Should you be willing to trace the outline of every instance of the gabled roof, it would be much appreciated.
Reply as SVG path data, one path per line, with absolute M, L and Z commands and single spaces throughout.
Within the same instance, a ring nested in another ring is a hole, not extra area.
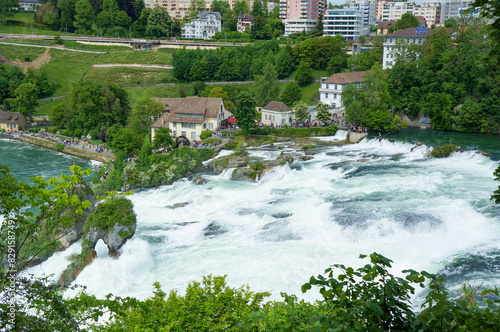
M 290 112 L 291 110 L 287 105 L 281 102 L 275 101 L 270 101 L 264 108 L 263 106 L 263 110 L 266 110 L 280 112 Z
M 21 118 L 25 116 L 22 113 L 18 112 L 12 112 L 0 111 L 0 123 L 7 123 L 14 124 L 18 124 Z
M 254 18 L 254 16 L 250 14 L 239 14 L 238 19 L 239 20 L 245 20 L 252 21 Z
M 399 30 L 385 36 L 386 37 L 419 37 L 424 38 L 428 35 L 432 34 L 435 30 L 436 29 L 428 28 L 426 33 L 424 34 L 417 34 L 416 29 L 414 28 L 407 28 L 405 29 Z M 448 33 L 452 33 L 453 29 L 449 28 L 445 30 Z
M 393 26 L 395 25 L 396 21 L 380 21 L 379 23 L 378 21 L 376 28 L 379 29 L 388 29 Z
M 421 16 L 415 16 L 419 22 L 420 25 L 426 25 L 426 21 L 425 17 Z
M 364 71 L 360 71 L 356 72 L 338 73 L 337 73 L 333 75 L 323 82 L 324 83 L 343 84 L 347 84 L 363 82 L 366 80 L 364 76 L 366 72 Z
M 207 118 L 218 118 L 220 108 L 223 104 L 222 98 L 196 97 L 189 97 L 185 98 L 154 98 L 152 99 L 165 105 L 165 110 L 169 111 L 169 113 L 162 116 L 150 126 L 154 127 L 168 127 L 168 122 L 200 123 L 202 123 Z M 178 115 L 187 114 L 199 115 L 202 117 L 183 117 Z
M 208 14 L 215 14 L 216 18 L 217 19 L 221 20 L 221 16 L 220 12 L 206 11 L 200 11 L 202 12 L 198 12 L 198 18 L 203 19 L 205 19 Z

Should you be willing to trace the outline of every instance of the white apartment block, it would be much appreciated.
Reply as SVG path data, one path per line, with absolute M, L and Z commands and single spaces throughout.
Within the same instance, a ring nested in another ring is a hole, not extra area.
M 460 16 L 460 11 L 469 7 L 474 1 L 472 0 L 445 0 L 442 4 L 440 22 L 442 25 L 449 18 L 457 17 Z
M 358 89 L 365 80 L 365 71 L 359 71 L 357 72 L 340 73 L 334 74 L 330 77 L 326 79 L 322 79 L 321 86 L 319 90 L 321 103 L 323 103 L 336 110 L 337 111 L 342 112 L 344 109 L 344 105 L 342 99 L 342 93 L 346 86 L 350 84 L 354 84 Z
M 340 9 L 328 9 L 326 12 L 323 23 L 323 36 L 333 36 L 338 34 L 344 36 L 346 40 L 357 40 L 362 33 L 363 29 L 363 15 L 360 10 Z
M 382 21 L 396 21 L 400 19 L 403 14 L 408 13 L 414 14 L 413 11 L 416 3 L 410 2 L 391 2 L 384 4 L 383 10 Z
M 418 34 L 415 28 L 406 28 L 408 29 L 399 30 L 393 33 L 387 35 L 384 43 L 383 44 L 383 69 L 392 68 L 396 59 L 396 55 L 397 51 L 396 44 L 399 40 L 403 40 L 407 43 L 413 43 L 422 44 L 428 35 L 432 34 L 433 30 L 428 28 L 426 34 Z
M 221 17 L 220 12 L 210 12 L 204 11 L 198 13 L 196 17 L 189 23 L 185 24 L 182 29 L 182 38 L 203 39 L 209 39 L 213 38 L 214 34 L 222 30 Z
M 440 23 L 441 11 L 441 4 L 438 2 L 425 2 L 415 6 L 414 9 L 413 15 L 417 16 L 421 16 L 425 18 L 426 23 L 429 28 L 432 24 L 436 25 Z
M 382 20 L 383 14 L 384 5 L 387 3 L 392 2 L 396 2 L 396 0 L 379 0 L 377 3 L 376 15 L 376 19 L 378 20 Z
M 376 13 L 376 3 L 372 1 L 360 0 L 347 2 L 343 5 L 343 9 L 350 9 L 357 10 L 361 11 L 363 18 L 363 22 L 364 26 L 371 26 L 375 25 Z
M 309 33 L 315 29 L 317 25 L 317 19 L 285 19 L 283 21 L 285 29 L 284 34 L 285 37 L 291 35 L 291 34 L 300 33 L 305 30 L 305 33 Z

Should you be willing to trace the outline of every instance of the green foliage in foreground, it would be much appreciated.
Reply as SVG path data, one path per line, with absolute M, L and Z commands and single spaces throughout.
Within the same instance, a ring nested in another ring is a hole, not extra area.
M 498 189 L 494 191 L 493 196 L 492 194 L 491 198 L 493 201 L 494 199 L 496 204 L 500 204 L 500 184 L 498 188 Z M 494 173 L 495 179 L 495 180 L 500 182 L 500 166 L 499 166 Z
M 446 144 L 434 148 L 430 154 L 432 157 L 441 158 L 447 157 L 458 148 L 461 148 L 457 145 L 451 144 Z

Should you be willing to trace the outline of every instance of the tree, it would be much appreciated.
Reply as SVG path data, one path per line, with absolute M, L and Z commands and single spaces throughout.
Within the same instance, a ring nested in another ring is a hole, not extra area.
M 252 9 L 250 14 L 251 14 L 255 17 L 253 18 L 260 17 L 264 17 L 264 13 L 263 6 L 261 0 L 255 0 L 253 3 Z
M 122 10 L 118 12 L 116 17 L 115 18 L 115 24 L 123 28 L 128 28 L 131 22 L 131 19 L 125 11 Z
M 489 56 L 498 63 L 500 63 L 500 3 L 495 0 L 476 0 L 469 6 L 472 8 L 480 8 L 480 14 L 484 17 L 493 21 L 488 28 L 489 37 L 491 38 L 492 42 L 492 46 L 489 52 Z
M 289 76 L 293 72 L 294 68 L 294 63 L 293 58 L 291 52 L 291 48 L 289 44 L 285 46 L 280 48 L 279 52 L 275 55 L 275 67 L 279 78 L 284 78 Z
M 280 97 L 280 101 L 286 104 L 288 107 L 293 108 L 293 107 L 296 103 L 302 99 L 302 91 L 298 85 L 295 81 L 292 81 L 285 86 L 285 88 Z
M 303 87 L 308 85 L 309 84 L 310 84 L 314 77 L 313 76 L 313 71 L 310 64 L 307 62 L 300 62 L 299 66 L 295 75 L 295 80 L 299 85 Z
M 236 1 L 233 6 L 234 10 L 233 8 L 234 13 L 238 15 L 241 14 L 247 14 L 249 13 L 249 9 L 248 4 L 245 0 L 239 0 L 241 1 Z
M 309 119 L 310 114 L 307 106 L 303 101 L 299 101 L 295 106 L 294 111 L 294 116 L 297 122 L 303 122 Z
M 101 31 L 102 28 L 106 28 L 110 27 L 112 23 L 112 19 L 108 11 L 104 10 L 98 14 L 97 15 L 96 20 L 97 28 Z
M 328 111 L 328 107 L 326 104 L 320 103 L 317 108 L 317 113 L 316 118 L 321 122 L 327 122 L 331 120 L 332 118 L 332 114 Z
M 13 0 L 0 0 L 0 19 L 1 23 L 5 23 L 6 16 L 7 17 L 11 15 L 11 9 L 15 7 L 18 3 L 17 1 Z
M 161 127 L 155 131 L 155 133 L 153 143 L 153 148 L 157 150 L 160 149 L 168 149 L 174 147 L 175 147 L 175 142 L 171 135 L 171 132 L 169 128 Z
M 130 128 L 135 132 L 139 134 L 149 134 L 151 129 L 150 127 L 152 123 L 162 115 L 163 111 L 163 105 L 149 98 L 145 97 L 140 100 L 135 107 L 131 112 L 127 122 Z
M 172 20 L 166 9 L 158 5 L 151 11 L 147 21 L 146 33 L 153 36 L 158 37 L 163 37 L 167 35 L 167 31 L 169 32 L 170 27 L 172 24 Z
M 315 28 L 316 33 L 321 34 L 323 34 L 323 23 L 324 15 L 321 11 L 318 17 L 316 29 Z
M 413 14 L 409 13 L 406 13 L 402 15 L 400 19 L 396 21 L 396 24 L 392 27 L 390 28 L 390 32 L 392 32 L 408 28 L 413 28 L 419 26 L 420 24 L 418 20 Z
M 16 89 L 14 103 L 13 101 L 13 106 L 15 110 L 22 113 L 31 120 L 33 115 L 35 112 L 35 108 L 38 104 L 38 99 L 39 89 L 35 84 L 31 83 L 23 83 Z
M 255 126 L 255 121 L 257 118 L 257 114 L 256 107 L 254 99 L 249 92 L 243 90 L 238 96 L 236 102 L 236 106 L 234 110 L 234 115 L 237 120 L 238 125 L 241 127 L 244 136 L 248 136 L 249 129 Z
M 222 15 L 220 16 L 224 16 L 224 13 L 228 10 L 230 10 L 230 7 L 229 2 L 224 1 L 220 0 L 214 0 L 212 2 L 210 10 L 216 12 L 218 12 Z
M 494 200 L 496 204 L 500 204 L 500 185 L 499 185 L 498 189 L 494 191 L 493 195 L 491 197 L 492 200 Z M 499 166 L 494 173 L 495 179 L 496 181 L 500 181 L 500 166 Z
M 74 24 L 77 29 L 80 33 L 85 33 L 91 30 L 92 24 L 94 17 L 93 13 L 92 8 L 88 0 L 80 0 L 76 2 L 75 9 Z
M 263 69 L 263 75 L 259 75 L 256 79 L 254 84 L 257 97 L 257 101 L 260 106 L 264 106 L 274 99 L 279 95 L 280 91 L 280 87 L 277 74 L 272 63 L 267 63 Z
M 61 26 L 60 27 L 61 31 L 65 31 L 72 32 L 74 31 L 73 24 L 75 12 L 75 2 L 71 0 L 57 0 L 57 7 L 60 11 L 60 22 Z

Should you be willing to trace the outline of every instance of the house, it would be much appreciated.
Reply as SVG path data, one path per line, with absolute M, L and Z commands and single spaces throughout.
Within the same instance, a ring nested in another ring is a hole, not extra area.
M 2 129 L 8 132 L 18 131 L 27 127 L 27 119 L 22 113 L 18 112 L 8 112 L 0 110 L 0 130 Z
M 241 14 L 238 16 L 237 25 L 237 31 L 240 32 L 244 32 L 251 29 L 251 24 L 253 19 L 254 19 L 253 15 L 249 14 Z
M 342 93 L 345 87 L 350 84 L 355 84 L 358 88 L 365 80 L 365 71 L 357 71 L 359 72 L 338 73 L 334 74 L 330 77 L 326 79 L 322 80 L 320 90 L 319 88 L 320 98 L 321 102 L 338 111 L 343 111 L 344 107 L 342 100 Z
M 212 39 L 216 32 L 220 32 L 222 29 L 222 21 L 221 16 L 219 12 L 215 12 L 201 11 L 203 12 L 198 12 L 197 16 L 189 23 L 184 24 L 182 28 L 182 38 L 203 39 Z
M 37 11 L 39 6 L 39 1 L 37 0 L 18 0 L 18 5 L 20 10 L 31 11 Z
M 169 128 L 173 137 L 178 137 L 183 136 L 189 139 L 190 141 L 199 140 L 201 132 L 207 130 L 214 130 L 220 128 L 222 122 L 232 116 L 232 113 L 225 109 L 222 98 L 194 97 L 189 97 L 185 98 L 166 98 L 152 99 L 164 105 L 164 114 L 151 125 L 152 130 L 151 134 L 154 141 L 154 133 L 159 127 Z
M 381 21 L 379 22 L 378 22 L 376 27 L 378 36 L 379 35 L 385 35 L 389 33 L 389 29 L 394 26 L 395 26 L 396 22 L 397 21 Z
M 293 117 L 293 112 L 288 106 L 281 102 L 275 101 L 270 101 L 266 106 L 262 108 L 261 113 L 262 116 L 261 121 L 264 125 L 271 125 L 275 126 L 279 125 L 288 124 L 288 125 L 292 124 L 294 116 Z

